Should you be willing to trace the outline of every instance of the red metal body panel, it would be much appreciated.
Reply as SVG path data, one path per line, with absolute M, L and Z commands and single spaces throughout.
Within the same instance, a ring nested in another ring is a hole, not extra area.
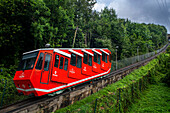
M 81 68 L 77 68 L 76 66 L 69 65 L 69 77 L 72 78 L 79 80 L 84 78 L 86 77 L 81 74 Z
M 55 49 L 51 48 L 53 49 L 44 49 L 36 50 L 39 52 L 35 61 L 35 64 L 33 68 L 29 70 L 21 70 L 16 72 L 14 79 L 13 79 L 19 93 L 21 92 L 25 95 L 30 95 L 28 94 L 34 93 L 35 96 L 39 96 L 47 94 L 79 84 L 107 74 L 110 73 L 111 64 L 109 61 L 109 55 L 112 53 L 107 49 L 94 49 L 94 51 L 91 49 Z M 40 52 L 44 54 L 42 65 L 42 68 L 39 69 L 35 67 L 38 65 L 38 60 L 40 56 Z M 75 54 L 76 56 L 76 64 L 75 66 L 71 65 L 71 54 Z M 94 52 L 96 52 L 100 57 L 100 63 L 98 63 L 94 62 Z M 107 63 L 106 61 L 102 61 L 102 55 L 101 55 L 103 50 L 105 51 L 107 58 Z M 88 57 L 88 62 L 87 64 L 83 63 L 84 53 L 87 53 Z M 81 59 L 81 68 L 77 66 L 77 59 L 79 55 Z M 92 58 L 92 64 L 89 64 L 90 60 L 89 56 L 93 57 Z M 57 64 L 57 59 L 58 61 L 58 67 Z M 55 56 L 58 55 L 57 57 Z
M 93 62 L 93 72 L 100 73 L 101 71 L 101 69 L 100 64 L 99 64 L 95 62 Z
M 83 62 L 82 67 L 82 74 L 86 75 L 87 76 L 91 76 L 92 70 L 91 66 L 87 65 L 89 64 L 84 64 Z
M 59 59 L 58 66 L 59 67 L 56 67 L 54 66 L 55 60 L 55 59 L 51 62 L 53 62 L 52 73 L 51 77 L 51 81 L 58 82 L 60 83 L 67 84 L 73 81 L 72 79 L 68 78 L 68 68 L 67 66 L 67 70 L 61 69 L 60 70 L 59 66 L 61 61 Z M 59 55 L 59 58 L 63 57 L 64 59 L 68 59 L 68 65 L 70 62 L 70 58 L 67 57 L 63 55 L 61 55 L 58 53 L 54 53 L 54 59 L 56 55 Z M 63 63 L 63 67 L 64 69 L 64 65 Z

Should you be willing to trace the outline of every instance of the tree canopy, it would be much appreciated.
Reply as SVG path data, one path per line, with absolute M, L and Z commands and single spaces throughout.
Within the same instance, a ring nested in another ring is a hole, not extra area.
M 158 48 L 166 42 L 167 31 L 165 27 L 160 25 L 139 23 L 132 22 L 127 19 L 122 19 L 118 18 L 114 9 L 106 7 L 100 12 L 93 10 L 96 0 L 1 0 L 0 5 L 0 49 L 1 53 L 0 58 L 0 64 L 4 64 L 6 66 L 18 64 L 17 63 L 23 52 L 29 51 L 34 49 L 43 48 L 46 43 L 50 43 L 52 47 L 56 47 L 64 48 L 73 47 L 73 43 L 75 32 L 76 32 L 75 42 L 74 47 L 81 48 L 81 47 L 96 48 L 109 48 L 112 52 L 114 58 L 115 55 L 115 47 L 119 45 L 118 52 L 118 59 L 134 56 L 136 55 L 136 48 L 139 47 L 139 53 L 142 54 L 153 50 Z

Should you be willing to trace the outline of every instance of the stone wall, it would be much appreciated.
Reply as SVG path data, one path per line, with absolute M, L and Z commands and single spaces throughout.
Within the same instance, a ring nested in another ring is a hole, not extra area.
M 94 81 L 88 85 L 87 85 L 84 87 L 78 88 L 69 93 L 65 93 L 65 94 L 54 97 L 50 97 L 52 98 L 46 101 L 42 102 L 41 102 L 36 105 L 30 106 L 29 108 L 18 111 L 16 112 L 23 112 L 21 113 L 29 112 L 33 113 L 40 112 L 42 113 L 47 112 L 52 112 L 56 111 L 56 110 L 67 106 L 86 97 L 87 97 L 92 94 L 95 93 L 105 87 L 109 84 L 115 83 L 117 81 L 121 79 L 127 75 L 134 70 L 142 66 L 147 64 L 147 62 L 144 63 L 136 67 L 134 67 L 125 71 L 120 72 L 109 78 L 104 78 L 98 81 Z

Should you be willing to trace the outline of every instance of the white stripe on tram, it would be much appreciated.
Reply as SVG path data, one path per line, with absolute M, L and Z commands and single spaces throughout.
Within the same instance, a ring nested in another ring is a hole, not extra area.
M 102 55 L 102 54 L 94 49 L 91 50 L 97 53 L 97 54 Z
M 54 49 L 54 52 L 56 52 L 60 54 L 70 58 L 71 56 L 72 55 L 65 52 L 61 51 L 58 49 Z
M 16 88 L 19 90 L 29 92 L 27 91 L 32 91 L 36 90 L 34 91 L 48 92 L 54 91 L 59 89 L 62 88 L 69 86 L 74 85 L 81 82 L 94 78 L 108 73 L 109 72 L 111 68 L 108 70 L 108 71 L 94 76 L 90 77 L 77 81 L 70 83 L 66 85 L 64 85 L 50 89 L 46 90 L 48 89 L 44 89 L 34 88 L 28 89 Z
M 84 49 L 82 49 L 82 51 L 92 56 L 95 56 L 93 54 L 89 52 Z
M 83 57 L 83 54 L 77 52 L 71 49 L 69 49 L 69 51 L 82 57 Z
M 110 54 L 108 53 L 102 49 L 100 49 L 100 50 L 108 55 Z

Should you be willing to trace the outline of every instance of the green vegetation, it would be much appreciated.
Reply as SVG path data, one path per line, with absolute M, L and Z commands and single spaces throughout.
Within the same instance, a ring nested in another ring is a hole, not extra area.
M 118 51 L 118 59 L 121 59 L 137 55 L 136 54 L 136 49 L 139 45 L 139 54 L 142 54 L 157 49 L 166 42 L 167 29 L 163 26 L 152 24 L 141 24 L 132 22 L 127 19 L 118 19 L 115 10 L 113 9 L 106 8 L 100 12 L 93 11 L 92 9 L 97 0 L 31 0 L 1 0 L 0 5 L 0 49 L 1 53 L 0 58 L 0 64 L 4 64 L 5 67 L 9 68 L 10 65 L 18 65 L 18 62 L 23 52 L 30 51 L 34 49 L 40 48 L 44 47 L 46 43 L 50 43 L 52 47 L 72 47 L 74 35 L 77 27 L 77 34 L 76 34 L 74 47 L 80 48 L 83 47 L 87 47 L 92 48 L 94 47 L 109 48 L 112 52 L 114 58 L 115 54 L 114 50 L 116 46 L 119 46 Z
M 169 65 L 170 57 L 170 46 L 167 50 L 167 54 L 161 55 L 158 57 L 160 66 L 158 68 L 158 65 L 152 74 L 151 73 L 151 77 L 150 81 L 153 84 L 149 85 L 148 89 L 141 94 L 140 99 L 136 99 L 135 103 L 132 104 L 132 106 L 130 106 L 128 112 L 134 113 L 141 112 L 139 113 L 154 112 L 159 112 L 163 113 L 168 112 L 170 111 L 170 100 L 169 102 L 170 96 L 170 69 Z
M 29 51 L 40 48 L 44 47 L 45 43 L 50 43 L 52 47 L 60 47 L 62 48 L 73 47 L 73 39 L 77 27 L 77 34 L 76 34 L 74 47 L 80 48 L 87 47 L 91 48 L 98 47 L 104 48 L 106 47 L 110 49 L 112 53 L 113 59 L 115 59 L 115 53 L 114 51 L 116 46 L 119 46 L 118 51 L 118 60 L 121 59 L 137 55 L 136 49 L 139 45 L 139 54 L 143 54 L 154 50 L 159 48 L 165 44 L 167 31 L 165 27 L 163 26 L 152 24 L 141 24 L 132 22 L 127 19 L 118 19 L 115 10 L 113 9 L 106 8 L 100 12 L 93 11 L 92 9 L 97 0 L 30 0 L 0 0 L 0 49 L 1 53 L 0 58 L 0 70 L 1 68 L 0 77 L 1 82 L 0 87 L 1 88 L 0 93 L 2 97 L 5 85 L 5 81 L 8 81 L 6 86 L 8 89 L 5 94 L 5 98 L 3 103 L 10 103 L 9 99 L 14 101 L 21 97 L 17 96 L 17 93 L 14 84 L 11 82 L 20 59 L 23 52 Z
M 164 85 L 166 84 L 160 83 L 159 84 L 155 84 L 149 85 L 148 89 L 141 94 L 140 99 L 137 99 L 134 104 L 133 104 L 129 110 L 130 113 L 146 113 L 150 112 L 155 113 L 159 112 L 162 113 L 168 113 L 170 110 L 170 100 L 169 102 L 170 96 L 170 88 L 166 86 Z
M 0 107 L 22 100 L 28 98 L 28 96 L 18 95 L 18 91 L 17 91 L 13 81 L 13 78 L 15 74 L 16 70 L 16 66 L 10 66 L 10 68 L 8 69 L 3 67 L 5 66 L 1 65 L 0 66 L 0 76 L 1 74 L 0 79 L 0 99 L 1 103 Z M 3 96 L 4 94 L 4 98 Z
M 167 73 L 161 73 L 163 72 L 167 72 L 164 70 L 168 70 L 170 68 L 166 64 L 168 61 L 169 57 L 169 53 L 164 53 L 160 55 L 159 54 L 158 58 L 153 60 L 146 65 L 134 71 L 119 81 L 106 87 L 98 92 L 88 97 L 74 103 L 74 104 L 58 110 L 57 109 L 56 113 L 75 112 L 94 112 L 96 98 L 98 99 L 96 109 L 97 112 L 127 112 L 128 110 L 129 105 L 130 105 L 135 102 L 136 99 L 140 99 L 140 97 L 144 94 L 140 92 L 144 91 L 147 87 L 149 87 L 150 82 L 151 83 L 161 84 L 158 82 L 161 82 L 165 76 L 170 75 Z M 165 95 L 164 100 L 167 100 L 169 96 L 168 97 L 166 96 Z M 165 111 L 169 110 L 165 106 L 164 111 Z M 162 91 L 168 88 L 163 88 L 161 91 Z M 168 92 L 164 94 L 167 95 L 169 93 Z M 159 76 L 157 72 L 157 71 L 159 71 Z M 157 109 L 161 109 L 163 108 L 159 108 Z M 169 104 L 168 102 L 166 105 Z M 152 98 L 155 99 L 155 97 Z M 163 69 L 161 70 L 158 69 Z M 161 98 L 160 96 L 159 99 Z

